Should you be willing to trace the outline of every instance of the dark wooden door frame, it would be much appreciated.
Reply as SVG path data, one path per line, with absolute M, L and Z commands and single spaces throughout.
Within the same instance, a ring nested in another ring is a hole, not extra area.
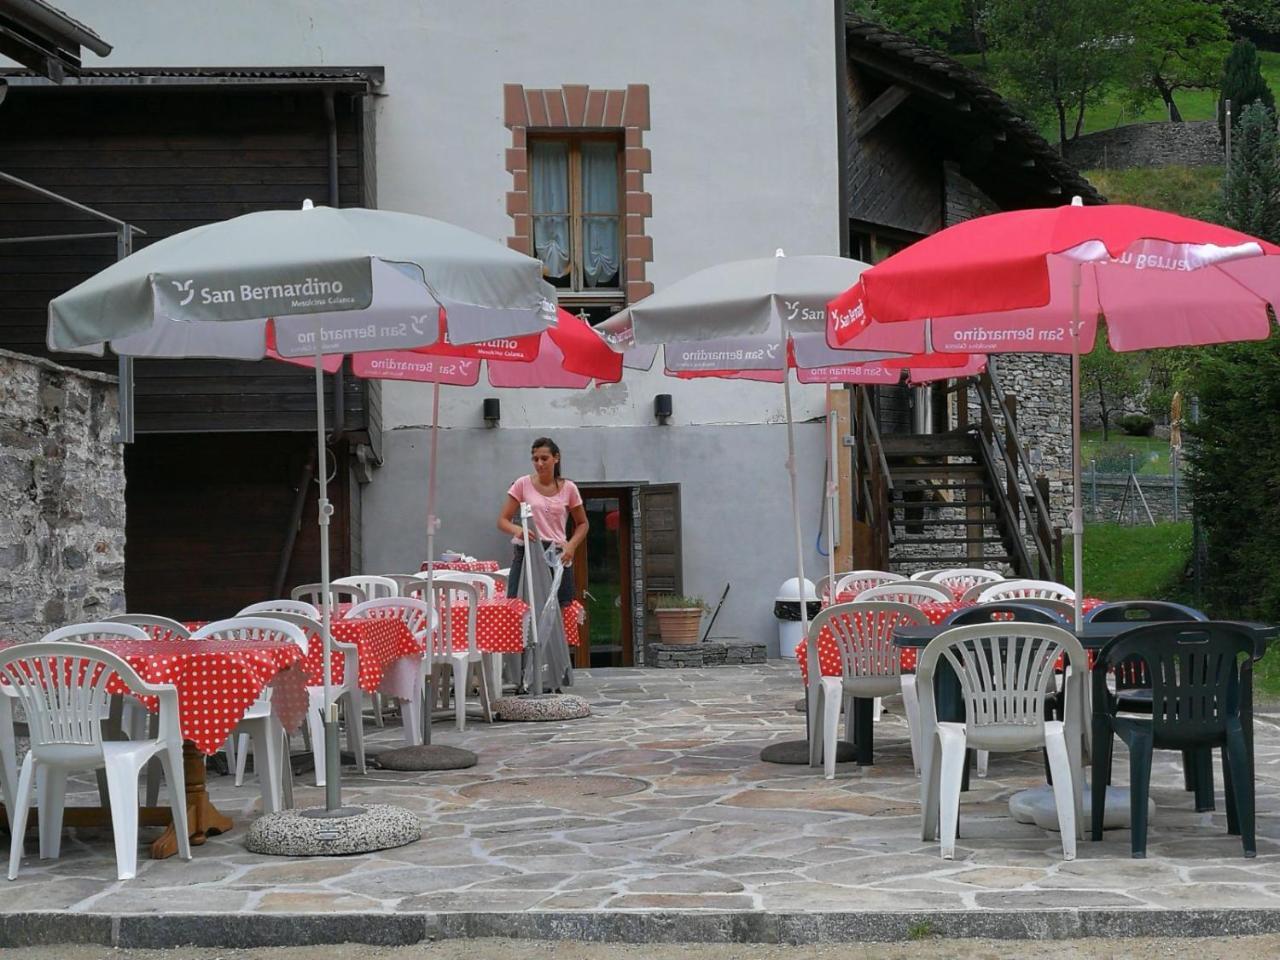
M 621 574 L 621 596 L 625 615 L 621 618 L 622 666 L 634 666 L 634 647 L 631 612 L 634 604 L 634 586 L 631 565 L 632 533 L 632 498 L 636 484 L 585 483 L 579 485 L 583 500 L 611 498 L 619 501 L 620 514 L 626 518 L 626 523 L 619 522 L 619 566 Z M 585 642 L 580 642 L 574 656 L 574 667 L 590 668 L 590 610 L 583 592 L 590 588 L 587 578 L 588 558 L 586 540 L 575 555 L 573 570 L 577 592 L 587 612 L 587 620 L 585 624 Z

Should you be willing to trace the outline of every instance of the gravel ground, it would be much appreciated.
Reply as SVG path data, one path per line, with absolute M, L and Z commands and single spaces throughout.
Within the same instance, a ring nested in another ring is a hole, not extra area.
M 3 960 L 233 960 L 715 960 L 847 960 L 854 944 L 790 947 L 771 945 L 644 944 L 640 945 L 506 940 L 462 940 L 393 948 L 355 944 L 250 950 L 199 948 L 179 948 L 168 950 L 122 950 L 78 945 L 3 950 Z M 856 945 L 859 960 L 1017 960 L 1033 956 L 1040 960 L 1119 960 L 1195 956 L 1197 960 L 1270 960 L 1280 955 L 1280 936 L 1267 936 L 1187 940 L 1150 938 L 1120 940 L 1086 939 L 1059 942 L 963 940 L 921 940 L 907 943 Z

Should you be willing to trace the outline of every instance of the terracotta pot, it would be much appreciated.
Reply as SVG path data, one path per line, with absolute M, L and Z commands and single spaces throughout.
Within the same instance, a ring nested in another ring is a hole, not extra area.
M 694 644 L 699 641 L 701 620 L 704 612 L 699 608 L 668 608 L 655 610 L 662 642 L 666 644 Z

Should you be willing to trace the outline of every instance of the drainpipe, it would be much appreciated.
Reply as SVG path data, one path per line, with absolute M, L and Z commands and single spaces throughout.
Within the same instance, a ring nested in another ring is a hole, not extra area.
M 849 234 L 849 199 L 846 173 L 848 168 L 848 134 L 847 125 L 849 104 L 847 87 L 848 71 L 845 18 L 845 0 L 834 0 L 835 37 L 836 117 L 836 137 L 838 168 L 837 185 L 839 252 L 841 256 L 849 256 L 850 251 Z

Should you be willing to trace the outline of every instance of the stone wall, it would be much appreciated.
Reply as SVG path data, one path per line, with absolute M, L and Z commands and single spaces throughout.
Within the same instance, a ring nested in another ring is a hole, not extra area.
M 1177 165 L 1188 166 L 1220 165 L 1225 163 L 1216 120 L 1176 123 L 1163 122 L 1131 124 L 1080 137 L 1067 147 L 1066 156 L 1077 168 L 1085 170 Z
M 73 370 L 48 361 L 0 350 L 0 503 L 5 504 L 0 519 L 0 636 L 32 640 L 61 625 L 98 618 L 124 610 L 125 485 L 123 449 L 114 439 L 118 430 L 116 378 Z

